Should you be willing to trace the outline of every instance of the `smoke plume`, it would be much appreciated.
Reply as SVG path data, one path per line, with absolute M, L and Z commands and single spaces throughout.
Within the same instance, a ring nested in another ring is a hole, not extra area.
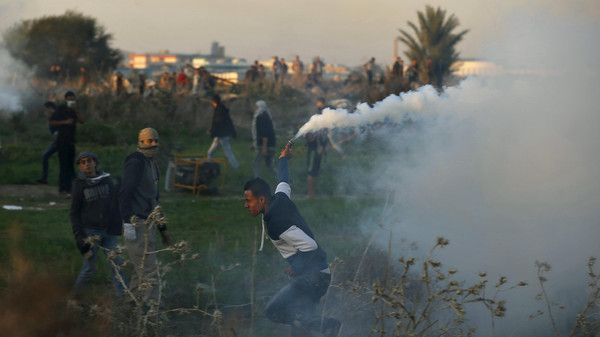
M 564 305 L 564 309 L 553 308 L 553 313 L 563 335 L 569 334 L 577 312 L 583 309 L 587 288 L 587 261 L 590 256 L 600 257 L 600 207 L 600 151 L 600 124 L 597 63 L 598 45 L 589 45 L 600 33 L 598 23 L 587 20 L 567 21 L 537 13 L 522 13 L 511 18 L 509 28 L 489 46 L 495 60 L 503 60 L 504 73 L 495 77 L 469 78 L 440 95 L 431 87 L 423 87 L 418 91 L 389 97 L 371 107 L 360 103 L 354 113 L 341 110 L 326 110 L 302 127 L 295 138 L 314 129 L 365 126 L 383 122 L 395 122 L 402 127 L 376 129 L 383 144 L 375 160 L 376 168 L 366 172 L 350 167 L 331 168 L 346 182 L 365 182 L 354 188 L 392 196 L 393 203 L 385 215 L 384 224 L 393 230 L 396 253 L 410 255 L 400 238 L 416 243 L 424 252 L 432 247 L 438 235 L 450 239 L 450 245 L 439 252 L 438 258 L 448 267 L 458 268 L 461 279 L 477 278 L 478 271 L 486 271 L 490 277 L 506 276 L 512 284 L 525 280 L 529 286 L 506 293 L 508 311 L 506 317 L 495 324 L 498 336 L 538 336 L 554 334 L 545 303 L 534 299 L 540 289 L 537 282 L 535 261 L 547 261 L 552 267 L 545 285 L 551 300 Z M 491 324 L 488 313 L 471 315 L 471 324 L 477 324 L 480 336 L 489 336 Z M 364 231 L 369 235 L 379 229 L 364 220 Z M 527 317 L 539 309 L 547 314 L 533 319 Z M 365 214 L 365 219 L 373 219 L 373 214 Z

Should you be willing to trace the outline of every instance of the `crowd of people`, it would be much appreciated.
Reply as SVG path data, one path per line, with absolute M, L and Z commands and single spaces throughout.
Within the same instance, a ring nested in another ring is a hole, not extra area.
M 61 104 L 50 101 L 43 104 L 44 114 L 48 120 L 48 128 L 54 139 L 42 154 L 42 175 L 36 182 L 48 185 L 48 160 L 55 153 L 59 154 L 59 170 L 58 193 L 66 199 L 71 199 L 70 216 L 75 243 L 83 258 L 82 266 L 71 293 L 70 304 L 77 305 L 95 274 L 99 250 L 109 259 L 116 295 L 126 302 L 138 288 L 143 295 L 139 299 L 149 311 L 158 312 L 162 306 L 159 290 L 160 284 L 157 256 L 146 252 L 157 250 L 159 235 L 164 246 L 170 245 L 171 238 L 165 224 L 154 219 L 153 212 L 160 212 L 159 187 L 160 171 L 155 160 L 159 145 L 159 133 L 151 127 L 138 131 L 137 150 L 126 157 L 121 183 L 115 184 L 110 173 L 101 170 L 99 157 L 87 149 L 75 156 L 75 139 L 77 124 L 85 122 L 77 106 L 75 92 L 67 91 Z M 263 226 L 274 245 L 289 265 L 285 272 L 290 278 L 290 282 L 276 293 L 266 305 L 265 314 L 271 321 L 291 325 L 293 336 L 310 336 L 310 331 L 318 331 L 327 336 L 338 336 L 342 323 L 335 319 L 316 315 L 315 308 L 329 287 L 331 277 L 325 252 L 296 206 L 290 198 L 291 191 L 288 164 L 293 155 L 291 142 L 284 147 L 275 166 L 276 141 L 275 124 L 269 105 L 265 100 L 257 100 L 255 104 L 251 127 L 252 139 L 250 150 L 255 152 L 252 164 L 253 178 L 243 186 L 245 205 L 252 217 L 261 214 Z M 153 87 L 169 92 L 210 98 L 213 109 L 212 119 L 207 134 L 213 139 L 207 151 L 207 158 L 212 159 L 221 148 L 230 165 L 238 170 L 240 166 L 229 142 L 238 137 L 229 109 L 215 89 L 217 79 L 202 67 L 188 65 L 177 73 L 164 72 Z M 263 65 L 256 61 L 245 74 L 248 83 L 269 78 L 276 83 L 298 85 L 318 85 L 323 81 L 324 63 L 318 56 L 306 67 L 297 55 L 290 64 L 284 58 L 274 57 L 268 76 Z M 335 149 L 344 159 L 345 153 L 337 141 L 333 130 L 325 128 L 305 134 L 306 152 L 307 197 L 317 196 L 317 180 L 322 168 L 324 155 L 330 149 Z M 405 69 L 403 60 L 398 56 L 387 75 L 391 81 L 401 81 L 415 87 L 423 82 L 416 60 Z M 148 81 L 143 73 L 127 79 L 118 71 L 114 77 L 114 95 L 126 95 L 128 86 L 137 85 L 140 96 L 146 95 Z M 381 69 L 372 57 L 362 66 L 367 85 L 374 85 L 381 80 Z M 127 254 L 134 266 L 133 274 L 125 275 L 123 258 L 115 252 L 122 234 Z M 439 72 L 440 66 L 427 61 L 427 80 L 440 79 Z M 273 195 L 269 184 L 262 178 L 264 164 L 267 174 L 277 177 L 278 183 Z M 317 97 L 315 114 L 321 114 L 324 109 L 331 108 L 323 97 Z
M 68 91 L 62 103 L 46 102 L 43 106 L 50 133 L 56 138 L 42 154 L 42 177 L 36 180 L 41 184 L 48 184 L 48 159 L 53 153 L 58 152 L 60 167 L 58 190 L 61 196 L 71 199 L 70 214 L 73 237 L 82 258 L 82 267 L 75 281 L 69 300 L 70 307 L 78 307 L 96 272 L 99 252 L 103 252 L 108 261 L 117 298 L 125 303 L 132 302 L 143 304 L 149 316 L 158 313 L 162 307 L 157 255 L 147 253 L 157 250 L 159 235 L 164 246 L 170 246 L 171 238 L 166 226 L 151 215 L 155 212 L 160 212 L 159 189 L 160 172 L 156 160 L 159 143 L 159 133 L 151 127 L 139 130 L 136 150 L 124 158 L 125 163 L 119 184 L 114 183 L 111 173 L 103 171 L 100 166 L 101 160 L 96 154 L 88 150 L 81 151 L 75 156 L 75 136 L 78 123 L 85 123 L 77 106 L 75 93 Z M 275 169 L 276 136 L 273 119 L 268 104 L 263 100 L 257 100 L 252 122 L 252 144 L 250 149 L 256 153 L 251 167 L 254 177 L 244 185 L 245 206 L 252 216 L 262 215 L 264 229 L 289 266 L 285 271 L 291 281 L 276 293 L 265 307 L 266 316 L 272 321 L 290 325 L 294 336 L 310 336 L 310 331 L 317 331 L 327 336 L 337 336 L 341 328 L 341 321 L 317 315 L 315 309 L 328 288 L 331 280 L 326 254 L 290 197 L 291 192 L 288 164 L 293 155 L 291 144 L 287 144 L 282 151 Z M 212 121 L 207 133 L 213 140 L 207 152 L 207 158 L 212 158 L 220 147 L 234 168 L 240 167 L 228 141 L 237 136 L 229 111 L 218 93 L 210 98 L 214 109 Z M 330 129 L 309 134 L 307 138 L 308 156 L 309 196 L 315 196 L 314 183 L 319 172 L 321 159 L 326 149 L 331 145 L 343 154 L 341 148 L 333 141 Z M 121 234 L 128 257 L 135 268 L 130 276 L 125 273 L 123 257 L 116 253 Z M 261 178 L 263 162 L 268 173 L 278 178 L 278 185 L 273 195 L 268 183 Z M 327 107 L 323 98 L 318 98 L 316 114 Z

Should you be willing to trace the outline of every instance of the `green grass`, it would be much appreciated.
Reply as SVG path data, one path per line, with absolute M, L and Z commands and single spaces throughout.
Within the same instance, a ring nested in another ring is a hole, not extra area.
M 170 156 L 178 149 L 184 153 L 205 153 L 211 142 L 204 129 L 189 130 L 161 135 L 161 155 L 159 162 L 163 176 L 161 182 L 161 200 L 173 242 L 186 241 L 191 249 L 190 254 L 198 253 L 200 258 L 177 265 L 164 276 L 164 291 L 167 308 L 200 306 L 207 309 L 221 308 L 227 317 L 225 325 L 241 324 L 234 329 L 241 332 L 248 329 L 250 294 L 249 284 L 253 275 L 253 253 L 260 243 L 260 217 L 252 218 L 244 207 L 242 187 L 245 181 L 253 177 L 252 164 L 254 152 L 249 150 L 252 138 L 248 129 L 240 129 L 238 139 L 232 142 L 233 151 L 242 167 L 236 170 L 227 164 L 224 186 L 214 195 L 195 195 L 186 190 L 175 188 L 170 191 L 164 191 L 165 173 Z M 69 202 L 54 196 L 13 197 L 0 195 L 0 203 L 30 207 L 42 207 L 43 211 L 30 210 L 14 211 L 0 209 L 0 288 L 1 296 L 10 296 L 15 283 L 23 273 L 30 275 L 49 275 L 65 294 L 69 292 L 81 267 L 81 258 L 72 236 L 69 218 Z M 376 198 L 348 197 L 337 194 L 347 182 L 337 181 L 336 176 L 345 165 L 370 166 L 369 149 L 348 146 L 345 160 L 333 150 L 327 155 L 317 189 L 321 196 L 313 199 L 306 199 L 306 149 L 302 140 L 295 144 L 295 156 L 290 162 L 293 193 L 292 197 L 327 253 L 329 261 L 359 255 L 364 248 L 366 240 L 361 236 L 358 220 L 365 209 L 379 211 L 384 202 Z M 31 123 L 25 133 L 5 137 L 0 168 L 0 184 L 32 184 L 41 175 L 41 154 L 51 139 L 28 137 L 30 133 L 43 131 L 43 121 Z M 100 168 L 116 176 L 121 176 L 126 155 L 134 149 L 135 134 L 131 135 L 129 144 L 100 145 L 108 140 L 97 141 L 88 134 L 110 132 L 106 123 L 91 123 L 78 129 L 77 152 L 85 149 L 95 152 L 100 160 Z M 288 266 L 270 242 L 266 239 L 264 251 L 257 253 L 254 271 L 257 309 L 276 291 L 288 281 L 282 271 Z M 110 271 L 104 259 L 100 258 L 98 271 L 88 295 L 90 302 L 99 301 L 110 292 Z M 268 335 L 286 328 L 276 327 L 258 314 L 254 329 L 256 335 Z M 56 155 L 51 158 L 49 180 L 50 186 L 57 186 L 58 174 L 58 160 Z M 180 256 L 163 252 L 159 259 L 163 264 L 178 260 Z M 279 130 L 278 148 L 292 137 L 289 132 Z M 274 188 L 277 179 L 263 170 L 265 177 Z M 199 283 L 205 287 L 197 303 L 196 288 Z M 197 329 L 202 317 L 193 316 L 198 322 L 193 326 Z M 213 185 L 220 186 L 220 177 Z M 224 156 L 221 149 L 216 156 Z

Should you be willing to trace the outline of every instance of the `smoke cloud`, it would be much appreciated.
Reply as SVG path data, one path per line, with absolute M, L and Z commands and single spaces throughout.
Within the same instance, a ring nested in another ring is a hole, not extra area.
M 505 73 L 497 77 L 469 78 L 439 95 L 430 86 L 399 96 L 391 96 L 371 107 L 360 103 L 354 113 L 341 110 L 326 110 L 321 116 L 314 116 L 301 128 L 296 137 L 315 129 L 363 126 L 384 121 L 400 123 L 405 127 L 382 128 L 375 132 L 385 143 L 376 159 L 376 168 L 366 173 L 350 166 L 337 168 L 338 176 L 348 182 L 366 182 L 355 188 L 391 196 L 393 201 L 382 222 L 394 232 L 396 254 L 413 255 L 399 238 L 414 242 L 424 253 L 430 249 L 439 235 L 448 238 L 451 244 L 439 251 L 437 256 L 448 268 L 456 267 L 462 280 L 477 279 L 478 271 L 486 271 L 493 281 L 502 274 L 513 284 L 527 280 L 529 287 L 515 289 L 505 295 L 508 311 L 506 317 L 496 322 L 496 334 L 501 335 L 526 336 L 554 334 L 547 314 L 531 320 L 527 317 L 539 310 L 547 312 L 546 303 L 534 300 L 539 289 L 534 261 L 548 261 L 552 267 L 545 285 L 551 300 L 564 305 L 564 309 L 553 308 L 553 314 L 564 335 L 573 325 L 576 313 L 583 309 L 587 288 L 587 261 L 590 256 L 600 257 L 600 207 L 600 153 L 597 148 L 600 143 L 600 98 L 597 87 L 599 79 L 595 58 L 599 50 L 598 44 L 589 45 L 600 33 L 598 21 L 563 21 L 542 13 L 522 13 L 511 18 L 509 28 L 489 46 L 494 59 L 503 61 Z M 471 316 L 471 324 L 477 324 L 481 336 L 488 336 L 492 325 L 488 314 Z M 369 235 L 378 230 L 370 220 L 364 220 L 364 231 Z M 381 247 L 387 247 L 387 238 L 381 241 Z M 364 219 L 373 219 L 373 214 L 365 214 Z
M 17 78 L 17 68 L 21 68 L 17 64 L 10 56 L 6 50 L 0 46 L 0 114 L 5 114 L 7 115 L 11 113 L 23 111 L 23 106 L 21 102 L 20 96 L 16 88 Z M 18 73 L 22 75 L 22 72 Z

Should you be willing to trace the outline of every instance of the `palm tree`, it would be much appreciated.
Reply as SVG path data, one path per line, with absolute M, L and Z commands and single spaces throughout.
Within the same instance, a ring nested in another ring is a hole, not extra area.
M 451 65 L 459 59 L 459 53 L 455 50 L 455 46 L 469 30 L 465 30 L 455 35 L 452 31 L 459 26 L 459 20 L 452 14 L 446 20 L 446 11 L 439 8 L 435 9 L 428 5 L 424 13 L 418 11 L 419 27 L 410 21 L 407 22 L 414 32 L 415 37 L 411 36 L 407 31 L 400 29 L 402 36 L 397 38 L 409 48 L 405 53 L 409 60 L 416 60 L 419 67 L 419 73 L 423 83 L 434 83 L 441 86 L 443 76 L 449 73 Z

